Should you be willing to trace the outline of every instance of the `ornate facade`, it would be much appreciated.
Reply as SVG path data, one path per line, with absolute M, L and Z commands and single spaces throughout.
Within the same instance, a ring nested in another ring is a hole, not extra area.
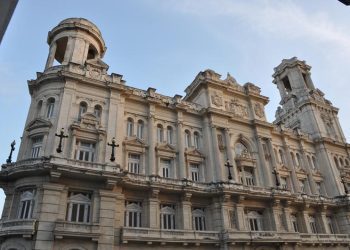
M 296 58 L 285 60 L 273 71 L 274 82 L 280 91 L 281 99 L 274 124 L 266 121 L 264 108 L 269 99 L 260 93 L 260 88 L 251 83 L 240 85 L 229 73 L 225 79 L 211 69 L 200 72 L 186 89 L 186 96 L 175 95 L 171 97 L 158 94 L 154 88 L 143 90 L 128 86 L 119 74 L 107 74 L 108 65 L 102 61 L 106 48 L 100 30 L 86 19 L 72 18 L 63 21 L 50 31 L 47 40 L 50 48 L 45 70 L 28 82 L 31 104 L 16 162 L 2 165 L 0 173 L 0 184 L 7 195 L 0 225 L 1 250 L 48 249 L 72 250 L 79 249 L 283 249 L 350 249 L 350 198 L 347 194 L 347 185 L 350 181 L 350 147 L 346 142 L 337 117 L 338 110 L 313 83 L 310 74 L 310 66 Z M 115 138 L 120 147 L 112 147 Z M 115 153 L 115 161 L 110 161 L 111 153 Z M 61 129 L 66 137 L 59 137 Z M 55 150 L 62 143 L 62 150 Z

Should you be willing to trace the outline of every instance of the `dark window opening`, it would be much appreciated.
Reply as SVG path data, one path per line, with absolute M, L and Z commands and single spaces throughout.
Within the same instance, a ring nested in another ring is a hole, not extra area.
M 97 52 L 95 48 L 91 45 L 89 47 L 87 58 L 87 60 L 91 59 L 95 59 L 96 58 Z
M 283 78 L 282 81 L 284 85 L 285 89 L 287 92 L 288 93 L 292 91 L 291 85 L 288 77 L 287 76 Z
M 65 54 L 67 47 L 68 38 L 66 37 L 62 37 L 56 41 L 57 46 L 56 48 L 55 57 L 54 57 L 56 61 L 61 65 L 64 59 Z

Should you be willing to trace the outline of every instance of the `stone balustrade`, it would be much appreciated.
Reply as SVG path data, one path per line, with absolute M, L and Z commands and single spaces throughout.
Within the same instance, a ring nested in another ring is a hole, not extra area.
M 156 241 L 182 242 L 195 242 L 199 241 L 202 243 L 206 242 L 211 243 L 219 242 L 220 237 L 220 233 L 217 231 L 203 231 L 181 230 L 164 230 L 160 229 L 140 228 L 136 228 L 124 227 L 122 230 L 122 239 L 123 243 L 127 243 L 129 241 L 145 241 L 149 242 Z
M 54 232 L 55 238 L 60 239 L 64 238 L 65 237 L 76 237 L 91 238 L 94 240 L 98 240 L 98 238 L 100 234 L 100 228 L 99 224 L 94 224 L 82 223 L 63 221 L 57 221 L 55 224 Z
M 23 237 L 30 237 L 35 233 L 36 229 L 36 220 L 32 219 L 16 219 L 12 220 L 6 220 L 0 221 L 0 236 L 7 235 L 23 235 Z

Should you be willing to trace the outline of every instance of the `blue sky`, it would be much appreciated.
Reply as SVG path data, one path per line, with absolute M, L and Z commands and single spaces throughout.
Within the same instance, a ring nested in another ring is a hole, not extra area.
M 296 56 L 312 66 L 312 78 L 315 84 L 336 107 L 340 108 L 339 116 L 347 141 L 350 141 L 350 110 L 349 105 L 350 79 L 350 9 L 336 0 L 249 0 L 143 0 L 121 1 L 64 0 L 56 1 L 36 0 L 38 1 L 19 1 L 17 7 L 0 46 L 0 105 L 3 119 L 0 125 L 0 159 L 3 163 L 8 156 L 10 143 L 15 139 L 19 143 L 30 102 L 27 80 L 35 78 L 36 73 L 43 70 L 48 52 L 47 33 L 62 20 L 69 17 L 84 17 L 96 24 L 100 28 L 108 49 L 103 60 L 110 65 L 109 73 L 115 72 L 123 75 L 128 85 L 146 89 L 150 86 L 156 88 L 159 93 L 172 96 L 176 93 L 182 95 L 185 88 L 194 78 L 198 72 L 210 68 L 225 77 L 228 72 L 236 78 L 239 83 L 253 82 L 262 88 L 262 93 L 270 98 L 270 102 L 266 107 L 268 119 L 272 123 L 280 97 L 277 89 L 272 83 L 273 68 L 279 64 L 282 59 Z M 3 205 L 4 196 L 0 191 L 0 211 Z

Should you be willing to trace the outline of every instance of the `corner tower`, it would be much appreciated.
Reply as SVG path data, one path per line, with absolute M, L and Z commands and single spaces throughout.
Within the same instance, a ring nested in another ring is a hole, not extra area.
M 106 50 L 105 44 L 100 31 L 97 26 L 86 19 L 82 18 L 68 18 L 59 23 L 56 27 L 49 31 L 47 41 L 50 47 L 50 49 L 46 65 L 45 70 L 53 66 L 55 59 L 58 64 L 66 65 L 71 62 L 77 64 L 84 65 L 87 60 L 103 58 L 103 56 Z
M 309 134 L 314 139 L 328 138 L 334 141 L 345 143 L 345 138 L 338 120 L 338 108 L 334 107 L 331 102 L 324 97 L 324 93 L 315 87 L 310 74 L 311 66 L 307 65 L 305 61 L 301 61 L 294 57 L 290 59 L 284 59 L 281 64 L 274 68 L 273 83 L 277 85 L 281 96 L 280 106 L 276 112 L 276 117 L 275 124 L 283 124 L 285 127 L 293 129 L 299 129 L 303 132 Z

